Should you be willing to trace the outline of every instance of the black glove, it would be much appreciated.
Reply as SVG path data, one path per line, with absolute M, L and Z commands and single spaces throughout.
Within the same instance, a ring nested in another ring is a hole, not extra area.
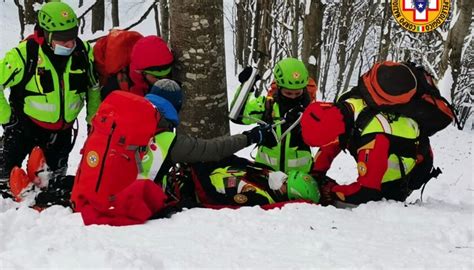
M 241 84 L 245 83 L 250 77 L 252 73 L 253 69 L 252 67 L 248 66 L 247 65 L 238 75 L 238 79 Z M 257 73 L 255 80 L 256 81 L 260 80 L 261 76 L 258 74 Z
M 297 120 L 304 111 L 305 109 L 302 105 L 298 105 L 291 109 L 284 115 L 284 120 L 285 118 L 286 122 L 291 124 L 297 121 Z
M 240 83 L 243 83 L 249 79 L 254 68 L 247 66 L 238 74 L 238 79 Z
M 326 183 L 327 179 L 326 174 L 326 172 L 318 171 L 314 171 L 310 173 L 313 178 L 315 179 L 318 184 L 319 187 Z
M 334 180 L 328 177 L 326 177 L 325 182 L 320 187 L 320 203 L 322 206 L 326 206 L 331 205 L 333 204 L 335 200 L 335 196 L 332 190 L 333 187 L 338 185 Z
M 247 144 L 250 145 L 255 143 L 257 146 L 262 145 L 265 141 L 269 139 L 269 136 L 273 136 L 272 131 L 272 127 L 269 123 L 265 125 L 259 125 L 250 130 L 241 133 L 247 136 Z

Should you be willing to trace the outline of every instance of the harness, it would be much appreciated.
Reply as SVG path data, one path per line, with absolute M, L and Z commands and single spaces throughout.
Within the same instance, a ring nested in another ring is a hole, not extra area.
M 369 124 L 380 112 L 365 106 L 354 118 L 355 113 L 347 102 L 340 102 L 335 104 L 342 113 L 346 128 L 346 132 L 339 136 L 339 140 L 341 149 L 346 149 L 350 152 L 352 156 L 356 157 L 358 149 L 375 139 L 377 134 L 384 134 L 389 140 L 390 144 L 389 151 L 389 155 L 394 154 L 398 160 L 401 177 L 399 180 L 402 181 L 402 187 L 407 189 L 408 195 L 412 191 L 422 188 L 421 193 L 422 198 L 424 189 L 428 181 L 432 178 L 436 178 L 442 171 L 438 168 L 433 167 L 432 160 L 430 153 L 429 140 L 427 136 L 419 136 L 413 139 L 409 138 L 405 138 L 387 133 L 383 132 L 376 132 L 363 135 L 363 131 L 367 128 Z M 415 167 L 411 172 L 407 172 L 403 164 L 402 157 L 411 158 L 417 161 Z M 429 167 L 421 168 L 421 172 L 417 167 L 421 156 L 423 159 L 430 158 Z M 385 118 L 391 123 L 398 120 L 400 114 L 384 114 Z

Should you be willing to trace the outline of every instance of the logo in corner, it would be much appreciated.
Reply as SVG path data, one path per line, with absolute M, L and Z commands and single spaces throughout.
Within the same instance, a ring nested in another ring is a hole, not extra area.
M 95 151 L 89 151 L 86 156 L 86 161 L 89 166 L 93 168 L 95 168 L 99 163 L 99 156 L 97 152 Z
M 404 28 L 412 32 L 421 33 L 430 32 L 442 25 L 449 16 L 450 4 L 450 0 L 392 0 L 391 3 L 392 14 L 397 22 Z

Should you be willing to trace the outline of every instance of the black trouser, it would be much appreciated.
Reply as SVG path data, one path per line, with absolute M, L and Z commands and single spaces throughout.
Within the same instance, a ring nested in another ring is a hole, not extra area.
M 22 115 L 12 116 L 11 120 L 8 124 L 4 126 L 3 143 L 3 151 L 0 155 L 0 179 L 4 179 L 9 178 L 10 171 L 15 166 L 21 167 L 23 161 L 35 146 L 40 146 L 44 152 L 47 164 L 53 172 L 65 174 L 66 172 L 69 154 L 73 147 L 72 132 L 72 127 L 58 131 L 53 131 L 42 128 L 31 121 L 27 116 Z

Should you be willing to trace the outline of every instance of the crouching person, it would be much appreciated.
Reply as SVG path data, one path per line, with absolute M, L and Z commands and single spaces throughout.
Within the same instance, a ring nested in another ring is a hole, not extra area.
M 433 166 L 433 158 L 428 137 L 420 138 L 418 124 L 413 120 L 407 117 L 380 113 L 371 116 L 366 125 L 360 130 L 355 128 L 355 123 L 365 105 L 361 99 L 351 98 L 337 104 L 317 102 L 310 105 L 303 115 L 301 123 L 303 138 L 308 145 L 320 147 L 315 160 L 315 166 L 318 172 L 318 181 L 321 186 L 321 204 L 327 205 L 332 204 L 343 206 L 350 204 L 356 205 L 385 198 L 400 201 L 404 201 L 411 193 L 413 189 L 420 188 L 420 183 L 425 183 L 437 174 Z M 341 151 L 346 149 L 353 156 L 357 163 L 358 177 L 356 181 L 347 185 L 340 185 L 326 176 L 333 160 Z
M 174 128 L 180 123 L 178 115 L 182 102 L 182 90 L 176 82 L 167 79 L 163 79 L 156 82 L 151 91 L 145 98 L 123 91 L 114 91 L 104 100 L 92 122 L 92 129 L 82 150 L 82 159 L 75 180 L 71 198 L 74 210 L 82 213 L 85 224 L 98 224 L 125 225 L 143 223 L 152 215 L 165 208 L 166 196 L 159 185 L 150 180 L 163 178 L 175 162 L 215 161 L 231 155 L 253 143 L 262 143 L 265 132 L 271 132 L 268 126 L 258 127 L 240 134 L 208 140 L 200 139 L 174 132 Z

